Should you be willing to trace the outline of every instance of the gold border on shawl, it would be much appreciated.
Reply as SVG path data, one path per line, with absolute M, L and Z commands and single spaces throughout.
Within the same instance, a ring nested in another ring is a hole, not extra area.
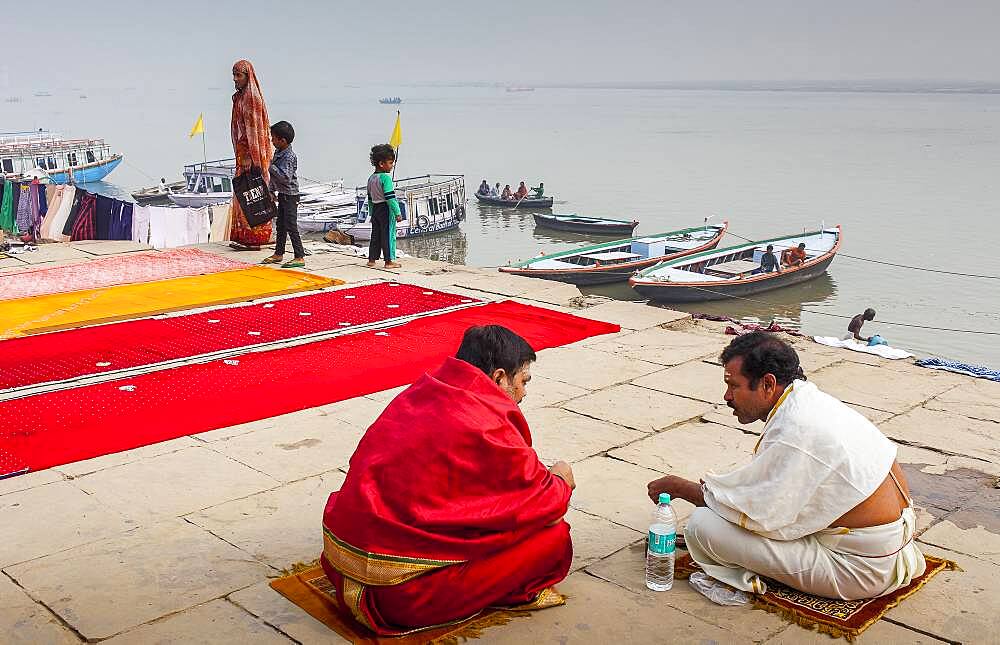
M 537 595 L 535 599 L 524 604 L 510 607 L 503 608 L 512 611 L 523 611 L 538 610 L 566 604 L 566 596 L 557 591 L 554 587 L 549 587 L 544 589 Z
M 365 586 L 357 581 L 347 577 L 343 577 L 342 582 L 343 596 L 348 607 L 356 621 L 363 625 L 370 630 L 375 631 L 374 627 L 369 620 L 367 616 L 361 609 L 361 604 Z
M 772 408 L 767 417 L 766 423 L 770 421 L 787 398 L 794 388 L 794 384 L 791 384 L 784 392 Z M 755 455 L 764 437 L 765 432 L 762 432 L 755 445 L 753 451 Z
M 324 526 L 324 554 L 329 564 L 343 575 L 366 585 L 381 586 L 390 586 L 400 584 L 432 570 L 464 562 L 464 560 L 439 560 L 400 556 L 394 556 L 364 551 L 338 538 Z

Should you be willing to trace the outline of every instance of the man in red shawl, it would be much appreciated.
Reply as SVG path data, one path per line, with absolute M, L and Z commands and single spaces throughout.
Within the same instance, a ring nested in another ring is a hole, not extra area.
M 273 153 L 270 138 L 270 124 L 259 84 L 252 64 L 246 60 L 239 60 L 232 68 L 235 89 L 231 122 L 231 134 L 236 160 L 236 175 L 242 174 L 254 166 L 260 169 L 265 184 L 269 186 L 269 168 Z M 251 228 L 235 197 L 232 202 L 232 213 L 231 246 L 243 250 L 259 250 L 260 246 L 270 241 L 272 226 L 270 221 L 255 227 Z
M 488 607 L 544 608 L 565 602 L 551 586 L 565 578 L 573 556 L 568 524 L 563 520 L 575 482 L 569 465 L 560 461 L 547 470 L 533 451 L 528 426 L 519 408 L 536 354 L 524 339 L 502 326 L 468 328 L 455 358 L 449 358 L 436 372 L 426 374 L 398 396 L 367 431 L 352 458 L 346 480 L 341 490 L 330 495 L 323 517 L 324 549 L 321 562 L 342 610 L 380 636 L 394 636 L 470 618 Z

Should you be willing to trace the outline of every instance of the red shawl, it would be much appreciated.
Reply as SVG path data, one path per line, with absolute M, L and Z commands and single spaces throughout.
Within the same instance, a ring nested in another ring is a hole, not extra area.
M 342 547 L 357 552 L 394 557 L 455 561 L 474 560 L 517 545 L 521 539 L 560 519 L 566 512 L 572 491 L 566 483 L 548 472 L 533 450 L 528 425 L 518 406 L 479 369 L 466 362 L 450 357 L 434 374 L 426 374 L 396 398 L 368 430 L 351 459 L 349 472 L 341 490 L 330 495 L 324 515 L 324 528 L 328 538 L 335 538 Z M 389 580 L 364 582 L 371 584 L 395 584 Z
M 234 93 L 231 123 L 231 137 L 237 162 L 236 175 L 248 170 L 251 165 L 259 168 L 266 184 L 269 184 L 269 168 L 273 153 L 270 137 L 270 125 L 267 111 L 255 71 L 251 63 L 246 60 L 241 60 L 233 65 L 233 70 L 247 74 L 248 80 L 245 88 Z M 271 233 L 271 222 L 266 223 L 251 229 L 237 202 L 234 198 L 232 204 L 233 222 L 231 236 L 234 241 L 249 245 L 256 245 L 268 243 Z

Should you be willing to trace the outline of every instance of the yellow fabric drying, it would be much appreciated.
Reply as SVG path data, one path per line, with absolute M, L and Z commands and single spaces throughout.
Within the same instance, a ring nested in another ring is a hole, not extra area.
M 238 302 L 322 288 L 343 283 L 342 281 L 302 272 L 279 270 L 261 267 L 249 268 L 205 275 L 182 277 L 173 279 L 9 300 L 0 302 L 0 339 L 149 316 L 183 310 Z

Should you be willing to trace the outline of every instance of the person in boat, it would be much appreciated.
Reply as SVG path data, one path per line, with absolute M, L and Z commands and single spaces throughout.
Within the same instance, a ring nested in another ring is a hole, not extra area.
M 785 249 L 782 253 L 782 263 L 787 267 L 794 267 L 801 266 L 804 262 L 807 256 L 805 243 L 801 243 L 796 247 Z
M 852 318 L 848 326 L 848 333 L 844 338 L 844 340 L 852 339 L 861 342 L 867 343 L 871 341 L 871 337 L 865 337 L 861 336 L 862 327 L 866 321 L 870 321 L 874 319 L 876 314 L 875 310 L 871 308 L 867 308 L 864 312 L 857 315 Z
M 481 195 L 488 195 L 490 191 L 489 185 L 485 178 L 483 179 L 479 187 L 477 192 Z
M 490 191 L 490 196 L 495 198 L 499 198 L 501 191 L 500 184 L 498 181 Z
M 517 190 L 514 195 L 515 199 L 521 200 L 527 197 L 528 193 L 528 190 L 526 186 L 524 181 L 521 181 Z
M 706 473 L 700 483 L 669 475 L 648 484 L 647 491 L 654 501 L 662 491 L 696 505 L 683 535 L 690 555 L 710 577 L 746 592 L 765 593 L 765 576 L 801 591 L 828 598 L 852 600 L 882 596 L 904 586 L 924 572 L 926 561 L 914 542 L 915 518 L 906 478 L 896 460 L 896 446 L 865 417 L 807 381 L 794 348 L 770 333 L 757 331 L 735 338 L 721 354 L 727 388 L 724 398 L 741 424 L 766 421 L 750 463 L 726 474 Z
M 575 485 L 571 466 L 561 461 L 546 469 L 532 447 L 531 433 L 518 405 L 525 395 L 535 353 L 524 339 L 501 325 L 467 328 L 456 355 L 432 373 L 427 373 L 396 397 L 367 431 L 350 460 L 349 474 L 340 490 L 330 495 L 323 516 L 324 549 L 320 561 L 342 607 L 347 607 L 356 620 L 382 637 L 468 618 L 489 607 L 508 606 L 529 609 L 561 604 L 563 598 L 549 587 L 565 578 L 573 556 L 569 528 L 563 518 Z
M 508 200 L 514 199 L 514 195 L 511 191 L 511 189 L 509 184 L 504 187 L 502 194 L 500 196 L 501 199 Z
M 777 272 L 781 273 L 781 268 L 778 259 L 774 253 L 774 249 L 773 245 L 769 244 L 761 258 L 761 262 L 759 268 L 753 271 L 754 274 Z
M 544 194 L 544 183 L 540 182 L 539 186 L 531 188 L 532 194 L 532 198 L 537 199 L 542 198 Z
M 270 137 L 270 123 L 259 83 L 252 65 L 248 60 L 240 60 L 234 64 L 232 71 L 235 88 L 231 121 L 231 135 L 236 161 L 236 175 L 247 173 L 253 166 L 259 169 L 265 184 L 270 184 L 269 169 L 273 153 Z M 232 212 L 231 247 L 241 250 L 258 250 L 271 239 L 272 227 L 270 220 L 256 227 L 250 227 L 236 199 L 232 200 Z
M 168 195 L 170 192 L 169 188 L 165 179 L 161 177 L 158 189 L 159 194 Z

